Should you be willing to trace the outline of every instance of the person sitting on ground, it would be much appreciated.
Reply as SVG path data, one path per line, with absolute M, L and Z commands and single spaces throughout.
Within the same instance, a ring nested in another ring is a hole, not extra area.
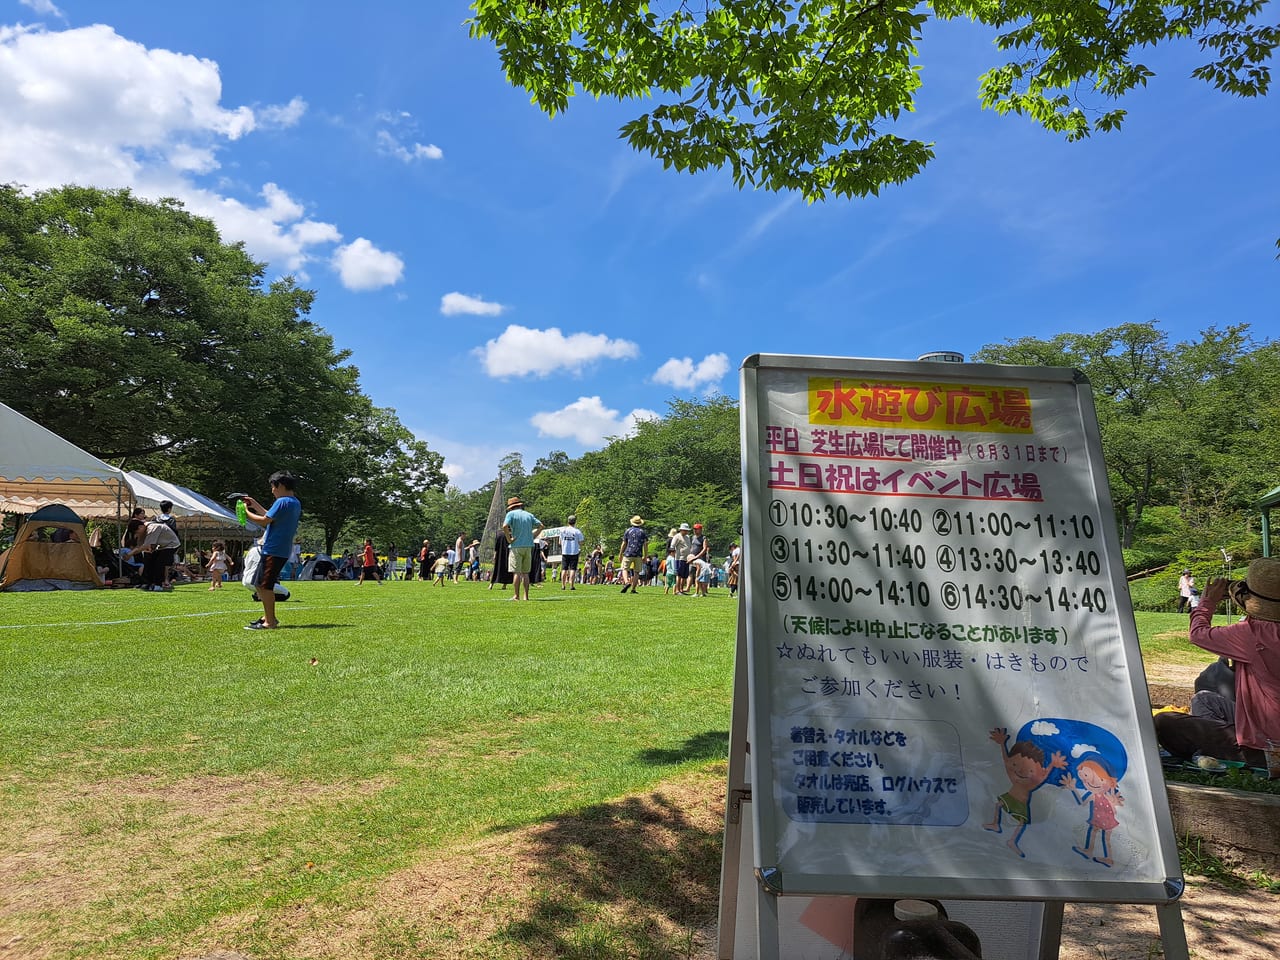
M 1221 656 L 1198 675 L 1194 684 L 1194 693 L 1208 691 L 1213 692 L 1234 702 L 1235 698 L 1235 679 L 1234 668 L 1229 658 Z
M 1265 766 L 1264 750 L 1269 739 L 1280 741 L 1280 559 L 1260 558 L 1251 563 L 1245 580 L 1228 583 L 1225 579 L 1213 579 L 1190 616 L 1190 642 L 1234 661 L 1235 701 L 1214 690 L 1204 689 L 1193 695 L 1190 714 L 1167 712 L 1155 716 L 1156 733 L 1161 746 L 1176 757 L 1189 758 L 1198 754 L 1228 761 L 1243 761 L 1254 767 Z M 1245 611 L 1244 619 L 1224 627 L 1211 627 L 1214 612 L 1227 594 Z

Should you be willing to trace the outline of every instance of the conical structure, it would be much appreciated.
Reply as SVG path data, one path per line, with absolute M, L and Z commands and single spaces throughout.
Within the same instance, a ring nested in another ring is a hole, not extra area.
M 496 537 L 500 535 L 503 521 L 506 514 L 506 506 L 501 472 L 499 472 L 481 540 L 480 553 L 482 562 L 492 563 L 494 558 L 494 545 Z

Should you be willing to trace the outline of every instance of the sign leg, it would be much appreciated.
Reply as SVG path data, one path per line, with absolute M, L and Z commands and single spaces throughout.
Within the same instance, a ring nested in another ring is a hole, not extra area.
M 1043 904 L 1040 935 L 1038 960 L 1058 960 L 1063 926 L 1064 902 L 1060 901 L 1048 901 Z
M 779 919 L 779 897 L 767 891 L 762 883 L 757 883 L 757 920 L 758 960 L 781 960 L 781 931 Z
M 735 661 L 734 686 L 730 728 L 724 840 L 722 855 L 717 955 L 718 960 L 734 960 L 741 857 L 743 856 L 743 830 L 744 802 L 750 799 L 746 770 L 748 715 L 748 690 L 746 658 L 746 638 L 742 604 L 740 604 Z
M 1175 902 L 1159 905 L 1156 908 L 1165 960 L 1189 960 L 1189 952 L 1181 910 L 1180 903 Z

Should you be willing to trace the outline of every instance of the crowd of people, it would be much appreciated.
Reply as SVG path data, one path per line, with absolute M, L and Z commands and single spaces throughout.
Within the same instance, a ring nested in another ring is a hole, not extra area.
M 494 538 L 492 571 L 482 569 L 479 541 L 461 533 L 439 554 L 428 539 L 404 557 L 390 544 L 385 560 L 378 557 L 371 539 L 330 566 L 329 576 L 381 583 L 388 577 L 439 584 L 488 579 L 488 589 L 513 585 L 511 601 L 528 601 L 531 587 L 547 581 L 552 556 L 549 538 L 559 545 L 559 589 L 576 590 L 579 584 L 619 586 L 623 595 L 649 585 L 668 595 L 703 597 L 722 582 L 736 595 L 741 575 L 741 549 L 734 541 L 721 565 L 713 563 L 711 543 L 703 524 L 681 522 L 658 544 L 640 515 L 632 516 L 613 553 L 600 544 L 588 552 L 574 514 L 560 527 L 549 528 L 516 495 L 508 499 L 500 533 Z M 1183 571 L 1178 584 L 1178 611 L 1190 610 L 1189 642 L 1219 657 L 1200 675 L 1188 711 L 1163 711 L 1155 715 L 1156 736 L 1166 756 L 1183 759 L 1201 757 L 1271 768 L 1280 776 L 1280 559 L 1262 558 L 1251 562 L 1244 580 L 1213 579 L 1201 594 L 1189 569 Z M 246 568 L 265 612 L 246 629 L 276 629 L 275 586 L 289 566 L 296 578 L 302 561 L 296 535 L 301 512 L 293 476 L 281 470 L 268 479 L 274 499 L 269 509 L 249 495 L 240 495 L 246 517 L 265 530 L 253 556 L 246 556 Z M 184 570 L 174 557 L 181 542 L 169 503 L 163 502 L 154 517 L 135 509 L 126 529 L 117 562 L 138 565 L 144 590 L 166 591 Z M 222 541 L 215 541 L 203 562 L 210 574 L 210 590 L 216 590 L 235 563 Z M 1237 622 L 1222 626 L 1211 624 L 1223 600 L 1229 597 L 1244 614 Z
M 461 533 L 439 554 L 428 539 L 404 557 L 390 544 L 385 559 L 378 557 L 371 539 L 330 565 L 328 576 L 381 583 L 389 577 L 444 584 L 487 579 L 489 590 L 513 585 L 511 601 L 529 600 L 531 587 L 546 582 L 552 565 L 551 538 L 560 546 L 557 580 L 561 590 L 576 590 L 579 585 L 615 586 L 634 595 L 643 585 L 662 589 L 665 595 L 705 597 L 713 586 L 726 585 L 731 595 L 739 591 L 742 555 L 735 541 L 720 565 L 713 562 L 710 540 L 702 523 L 679 523 L 658 543 L 640 515 L 632 516 L 613 553 L 600 544 L 588 552 L 574 514 L 560 527 L 549 528 L 516 495 L 508 499 L 500 533 L 494 538 L 492 570 L 481 567 L 481 543 Z M 1251 562 L 1244 580 L 1214 579 L 1201 594 L 1187 569 L 1178 583 L 1178 610 L 1190 609 L 1189 642 L 1219 657 L 1200 675 L 1188 712 L 1162 711 L 1155 718 L 1156 737 L 1167 756 L 1185 759 L 1203 757 L 1280 769 L 1280 559 L 1262 558 Z M 241 495 L 247 517 L 265 530 L 255 552 L 244 560 L 264 613 L 246 629 L 276 629 L 276 585 L 289 567 L 296 578 L 303 563 L 296 535 L 301 512 L 293 477 L 282 470 L 268 479 L 274 499 L 269 509 L 249 495 Z M 193 579 L 199 574 L 174 559 L 181 542 L 167 501 L 153 517 L 140 508 L 129 519 L 117 562 L 137 565 L 143 589 L 169 591 L 177 575 Z M 220 540 L 199 561 L 209 572 L 211 590 L 217 590 L 236 562 Z M 1213 617 L 1227 596 L 1244 612 L 1238 622 L 1214 627 Z
M 275 601 L 280 580 L 299 578 L 305 568 L 309 579 L 351 579 L 359 585 L 397 579 L 442 585 L 486 580 L 489 590 L 513 586 L 511 600 L 529 600 L 531 588 L 552 579 L 565 591 L 574 591 L 579 585 L 614 586 L 635 594 L 643 585 L 662 589 L 666 595 L 706 597 L 713 587 L 727 586 L 731 596 L 738 593 L 742 552 L 735 541 L 720 563 L 713 562 L 711 544 L 702 523 L 680 523 L 660 542 L 651 536 L 643 517 L 633 515 L 621 537 L 615 554 L 600 543 L 588 551 L 575 515 L 569 515 L 564 526 L 549 528 L 516 496 L 509 498 L 501 529 L 493 541 L 491 568 L 481 563 L 481 542 L 462 532 L 439 553 L 426 538 L 419 548 L 402 553 L 391 543 L 380 556 L 371 538 L 336 559 L 311 556 L 306 567 L 296 535 L 301 513 L 293 476 L 281 470 L 268 480 L 274 499 L 268 508 L 249 494 L 237 495 L 244 516 L 264 530 L 260 540 L 241 557 L 221 539 L 186 564 L 176 555 L 181 543 L 169 502 L 152 517 L 139 507 L 130 518 L 116 562 L 136 569 L 140 585 L 148 591 L 171 591 L 174 582 L 194 581 L 207 571 L 210 591 L 220 589 L 225 576 L 242 575 L 264 607 L 264 615 L 247 625 L 250 630 L 276 628 Z
M 386 580 L 418 581 L 440 586 L 470 581 L 486 582 L 489 590 L 503 590 L 519 581 L 519 596 L 550 579 L 564 591 L 574 591 L 580 586 L 615 586 L 632 593 L 645 586 L 659 587 L 672 596 L 707 596 L 712 587 L 727 587 L 731 595 L 738 594 L 742 553 L 736 541 L 715 560 L 702 523 L 684 523 L 672 528 L 661 541 L 651 536 L 642 517 L 632 517 L 615 553 L 602 544 L 587 549 L 576 515 L 569 514 L 563 526 L 547 526 L 526 509 L 520 497 L 510 497 L 500 528 L 482 562 L 482 542 L 461 532 L 440 551 L 426 538 L 417 549 L 402 553 L 391 543 L 382 555 L 371 540 L 314 570 L 314 578 L 382 582 Z

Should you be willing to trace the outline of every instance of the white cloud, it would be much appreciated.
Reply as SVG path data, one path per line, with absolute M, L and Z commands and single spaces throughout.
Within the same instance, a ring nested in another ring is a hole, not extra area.
M 227 195 L 225 186 L 208 187 L 199 179 L 219 170 L 219 152 L 260 128 L 296 125 L 308 106 L 299 96 L 283 105 L 223 107 L 219 64 L 207 59 L 146 46 L 120 36 L 110 26 L 100 25 L 51 32 L 41 26 L 0 26 L 0 180 L 39 190 L 74 183 L 108 189 L 128 188 L 144 198 L 176 197 L 193 213 L 213 219 L 227 242 L 243 242 L 251 256 L 298 275 L 307 262 L 330 260 L 357 289 L 372 289 L 400 279 L 404 265 L 398 258 L 376 251 L 368 241 L 336 258 L 328 250 L 343 239 L 336 225 L 307 218 L 305 206 L 273 182 L 258 191 L 262 202 Z M 56 10 L 51 3 L 35 0 L 27 5 L 40 12 Z
M 502 304 L 485 301 L 482 297 L 463 294 L 459 292 L 451 292 L 442 296 L 440 310 L 442 314 L 448 316 L 461 314 L 483 316 L 498 316 L 506 309 Z
M 531 375 L 546 376 L 559 370 L 578 372 L 598 359 L 629 359 L 638 355 L 640 349 L 633 341 L 613 340 L 602 334 L 577 333 L 566 336 L 557 328 L 537 330 L 511 324 L 502 334 L 475 351 L 482 359 L 486 372 L 494 378 Z
M 174 170 L 181 172 L 189 172 L 198 174 L 211 172 L 219 167 L 213 150 L 206 147 L 197 147 L 187 143 L 177 143 L 168 150 L 167 156 L 169 164 Z
M 136 185 L 138 174 L 176 143 L 205 146 L 219 139 L 234 140 L 252 131 L 256 119 L 248 106 L 229 110 L 220 106 L 221 84 L 216 63 L 160 49 L 151 50 L 117 35 L 109 26 L 96 25 L 56 32 L 37 27 L 0 28 L 0 169 L 5 177 L 37 188 L 79 182 L 111 187 Z
M 702 387 L 719 382 L 729 371 L 729 362 L 726 354 L 718 353 L 706 356 L 702 361 L 695 364 L 692 358 L 672 358 L 665 362 L 653 375 L 654 382 L 668 385 L 680 389 L 696 390 Z
M 282 105 L 271 105 L 259 109 L 256 114 L 263 125 L 275 127 L 286 128 L 296 125 L 308 108 L 308 104 L 300 96 L 294 96 L 289 103 Z
M 266 202 L 260 206 L 251 206 L 233 198 L 226 197 L 188 185 L 181 195 L 189 210 L 216 221 L 225 240 L 243 241 L 254 256 L 268 261 L 287 271 L 297 273 L 312 257 L 312 247 L 335 244 L 343 238 L 335 225 L 308 219 L 298 220 L 304 209 L 277 185 L 270 183 L 265 185 L 260 194 Z M 169 191 L 159 195 L 178 195 L 176 182 Z
M 64 13 L 50 0 L 18 0 L 21 4 L 31 9 L 36 13 L 40 15 L 47 15 L 65 19 Z
M 333 264 L 339 275 L 344 286 L 353 291 L 371 290 L 395 284 L 403 277 L 404 261 L 395 254 L 380 250 L 362 236 L 349 244 L 339 247 L 334 253 Z
M 379 130 L 376 137 L 379 152 L 396 158 L 405 163 L 410 163 L 421 159 L 436 160 L 442 159 L 443 151 L 434 144 L 423 144 L 415 142 L 410 146 L 406 146 L 388 131 Z
M 305 212 L 303 207 L 295 201 L 282 189 L 276 183 L 266 183 L 260 193 L 267 200 L 267 208 L 272 220 L 277 222 L 298 220 Z
M 530 418 L 530 423 L 539 431 L 539 435 L 563 439 L 570 438 L 587 447 L 601 445 L 609 437 L 624 436 L 633 432 L 637 421 L 659 419 L 659 415 L 654 411 L 638 408 L 625 415 L 620 416 L 619 411 L 607 408 L 598 396 L 581 398 L 558 411 L 540 412 Z

